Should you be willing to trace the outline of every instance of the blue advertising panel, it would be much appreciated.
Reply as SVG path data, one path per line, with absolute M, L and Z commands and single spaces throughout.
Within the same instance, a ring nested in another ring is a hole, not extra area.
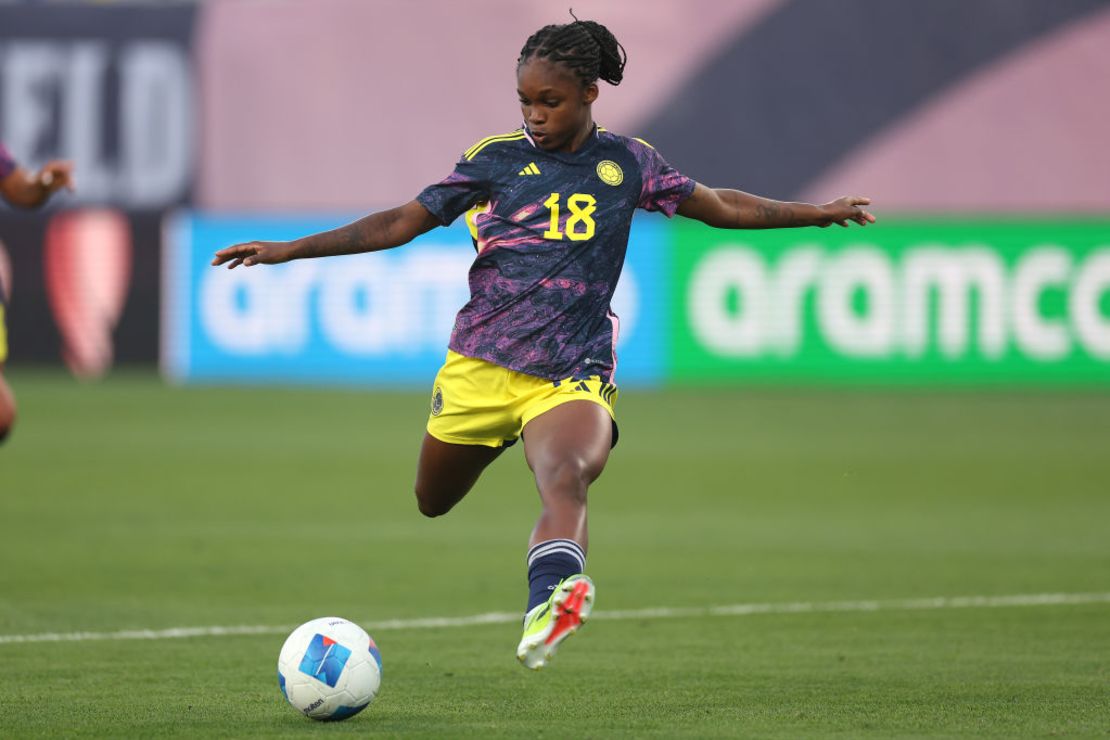
M 176 382 L 288 383 L 370 385 L 419 388 L 429 384 L 442 361 L 456 312 L 469 298 L 467 274 L 475 252 L 462 220 L 449 228 L 433 230 L 401 248 L 380 252 L 231 270 L 209 266 L 215 249 L 252 239 L 288 240 L 350 222 L 357 216 L 288 218 L 226 216 L 184 211 L 167 219 L 164 242 L 161 354 L 163 373 Z M 663 228 L 651 217 L 635 222 L 625 274 L 612 305 L 621 319 L 616 382 L 650 384 L 661 379 L 663 351 L 659 323 L 664 315 Z
M 663 325 L 670 313 L 668 303 L 670 292 L 668 284 L 671 228 L 663 215 L 638 212 L 633 220 L 624 269 L 611 306 L 619 318 L 619 337 L 617 345 L 617 365 L 613 380 L 619 385 L 659 385 L 665 380 L 666 362 L 669 355 L 666 346 L 668 338 Z

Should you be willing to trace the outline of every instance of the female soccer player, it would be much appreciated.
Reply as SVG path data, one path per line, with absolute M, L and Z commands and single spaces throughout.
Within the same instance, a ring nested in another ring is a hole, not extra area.
M 617 321 L 609 306 L 622 267 L 634 209 L 683 215 L 721 228 L 765 228 L 874 222 L 864 197 L 845 197 L 823 205 L 777 202 L 735 190 L 711 189 L 676 172 L 649 144 L 596 127 L 592 114 L 600 80 L 619 85 L 626 60 L 623 48 L 604 25 L 576 19 L 572 24 L 545 26 L 527 40 L 517 61 L 517 87 L 524 123 L 518 130 L 482 139 L 466 151 L 451 174 L 404 205 L 368 216 L 346 226 L 290 242 L 249 242 L 217 251 L 212 265 L 245 266 L 393 248 L 465 214 L 477 252 L 469 277 L 471 299 L 458 313 L 445 363 L 434 381 L 429 419 L 414 486 L 420 512 L 430 517 L 444 515 L 468 493 L 486 467 L 520 437 L 543 506 L 532 533 L 527 559 L 530 593 L 517 656 L 526 667 L 540 669 L 590 614 L 595 585 L 583 574 L 587 547 L 587 487 L 600 476 L 617 436 L 614 418 Z
M 63 188 L 73 190 L 71 162 L 50 161 L 36 173 L 32 173 L 17 164 L 1 142 L 0 144 L 0 196 L 10 204 L 24 208 L 36 208 L 44 204 L 54 193 Z M 5 440 L 13 427 L 16 417 L 16 406 L 13 394 L 3 375 L 3 371 L 7 356 L 7 345 L 5 319 L 5 304 L 6 298 L 4 281 L 0 275 L 0 443 Z

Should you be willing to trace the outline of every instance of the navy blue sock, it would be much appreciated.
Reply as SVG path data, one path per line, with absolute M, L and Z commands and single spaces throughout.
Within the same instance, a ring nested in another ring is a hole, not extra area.
M 580 546 L 575 541 L 567 539 L 554 539 L 539 543 L 530 549 L 527 558 L 528 564 L 529 598 L 526 612 L 547 601 L 560 581 L 567 577 L 584 571 L 585 554 Z

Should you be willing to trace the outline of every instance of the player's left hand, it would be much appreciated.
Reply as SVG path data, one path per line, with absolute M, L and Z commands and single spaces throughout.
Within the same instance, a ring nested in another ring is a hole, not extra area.
M 818 225 L 823 228 L 834 223 L 846 228 L 851 220 L 862 226 L 865 226 L 870 223 L 874 223 L 876 219 L 872 214 L 860 207 L 871 204 L 870 198 L 857 196 L 846 196 L 820 206 L 822 213 L 822 220 Z
M 74 191 L 73 164 L 69 161 L 54 160 L 46 163 L 39 171 L 35 177 L 38 184 L 46 191 L 48 196 L 62 189 Z

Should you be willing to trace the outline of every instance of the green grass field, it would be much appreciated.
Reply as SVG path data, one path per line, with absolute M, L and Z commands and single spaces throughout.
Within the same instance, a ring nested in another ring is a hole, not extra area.
M 523 556 L 538 501 L 518 447 L 506 454 L 451 516 L 427 521 L 417 513 L 410 487 L 427 404 L 424 393 L 167 388 L 152 376 L 121 374 L 103 384 L 81 385 L 60 375 L 11 372 L 23 418 L 0 457 L 0 736 L 135 736 L 616 737 L 1106 736 L 1110 721 L 1110 396 L 1056 393 L 796 391 L 628 391 L 619 402 L 623 439 L 591 495 L 591 573 L 598 585 L 597 617 L 539 674 L 523 671 L 513 656 L 520 629 L 510 621 L 429 629 L 405 620 L 521 611 L 525 597 Z M 311 618 L 335 614 L 357 621 L 374 634 L 386 662 L 383 689 L 372 708 L 343 724 L 313 724 L 283 703 L 274 668 L 285 630 Z M 266 634 L 18 643 L 13 636 L 215 626 L 269 626 Z M 903 600 L 933 597 L 1002 597 L 1070 593 L 1078 603 L 920 608 Z M 763 613 L 715 616 L 709 607 L 750 604 Z

